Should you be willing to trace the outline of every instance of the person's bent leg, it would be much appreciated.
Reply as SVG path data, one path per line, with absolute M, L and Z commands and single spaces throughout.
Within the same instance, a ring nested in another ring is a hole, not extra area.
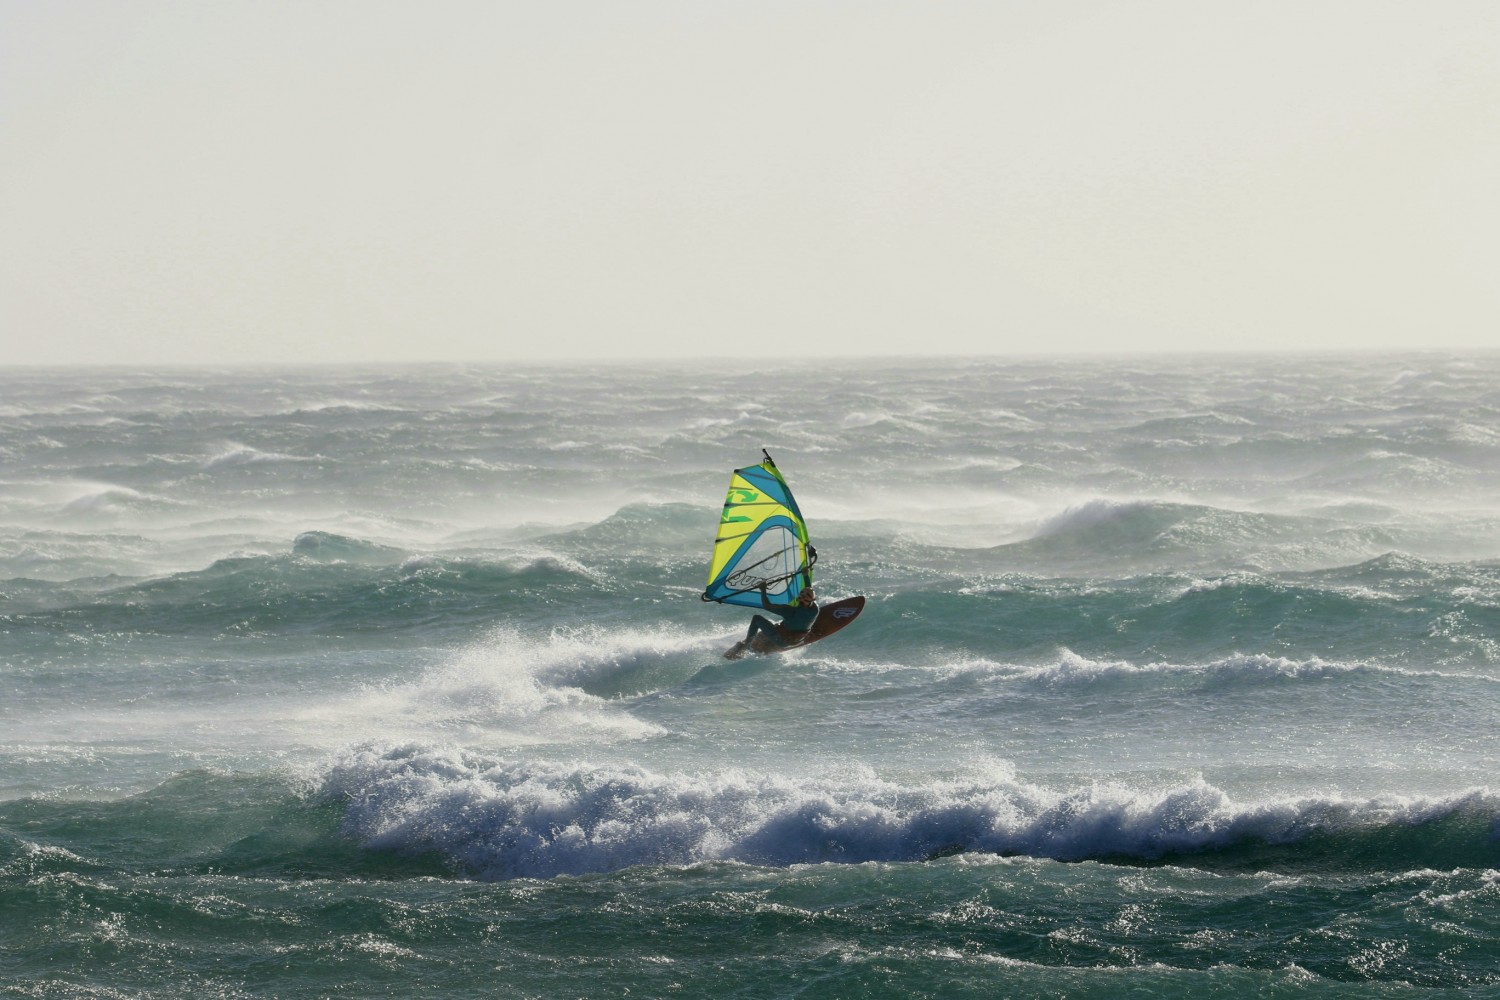
M 772 641 L 776 641 L 778 637 L 778 626 L 760 614 L 755 614 L 750 622 L 744 642 L 747 645 L 751 643 L 757 635 L 764 634 Z

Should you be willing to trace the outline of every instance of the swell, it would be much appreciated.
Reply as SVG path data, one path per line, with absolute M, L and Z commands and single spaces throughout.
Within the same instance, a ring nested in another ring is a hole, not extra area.
M 1462 558 L 1500 541 L 1500 523 L 1489 517 L 1455 519 L 1438 531 L 1422 517 L 1404 516 L 1382 505 L 1316 504 L 1311 512 L 1265 513 L 1200 504 L 1147 499 L 1123 501 L 1097 499 L 1070 507 L 1041 523 L 1030 538 L 982 550 L 954 553 L 955 560 L 998 570 L 1037 572 L 1052 575 L 1083 573 L 1117 575 L 1169 570 L 1232 569 L 1254 571 L 1294 571 L 1359 562 L 1397 549 L 1444 558 Z
M 435 859 L 361 851 L 340 833 L 342 809 L 307 795 L 302 781 L 282 774 L 247 774 L 202 770 L 179 773 L 146 792 L 112 799 L 76 799 L 50 795 L 0 802 L 0 884 L 67 874 L 98 876 L 114 873 L 219 874 L 309 878 L 410 877 L 450 872 L 451 866 Z
M 377 632 L 387 633 L 467 631 L 501 614 L 523 626 L 542 626 L 565 614 L 569 603 L 614 592 L 623 586 L 567 557 L 539 551 L 507 557 L 406 557 L 391 565 L 375 555 L 373 546 L 337 542 L 343 558 L 325 560 L 330 543 L 323 539 L 317 546 L 299 545 L 296 555 L 226 557 L 201 570 L 133 581 L 106 578 L 55 583 L 21 580 L 4 583 L 7 611 L 0 620 L 16 634 L 124 633 L 268 635 Z
M 1317 573 L 1239 574 L 1206 579 L 1179 575 L 1152 575 L 1109 580 L 1048 579 L 1012 574 L 943 582 L 931 588 L 898 590 L 883 597 L 850 640 L 872 648 L 912 647 L 963 650 L 998 659 L 1046 660 L 1061 646 L 1091 658 L 1199 662 L 1252 653 L 1303 660 L 1369 661 L 1411 665 L 1500 663 L 1500 575 L 1494 566 L 1443 566 L 1402 558 L 1388 558 Z
M 1201 663 L 1247 655 L 1412 667 L 1500 665 L 1500 567 L 1486 564 L 1441 564 L 1393 555 L 1326 571 L 1197 576 L 1173 574 L 1081 579 L 967 572 L 957 578 L 922 567 L 831 560 L 823 581 L 826 596 L 852 592 L 855 582 L 881 582 L 859 626 L 838 639 L 838 651 L 920 664 L 957 653 L 1001 662 L 1046 663 L 1062 648 L 1094 661 Z M 203 569 L 141 579 L 104 577 L 55 582 L 23 578 L 0 582 L 5 605 L 0 621 L 16 637 L 129 634 L 273 636 L 295 634 L 471 634 L 475 626 L 502 620 L 528 632 L 587 622 L 638 628 L 662 620 L 685 624 L 729 623 L 721 608 L 705 612 L 695 598 L 701 583 L 701 563 L 659 543 L 662 531 L 688 531 L 683 512 L 644 507 L 623 510 L 607 521 L 629 543 L 610 553 L 598 525 L 537 539 L 506 550 L 419 556 L 398 548 L 325 532 L 299 534 L 290 553 L 222 558 Z M 649 608 L 633 598 L 656 594 Z

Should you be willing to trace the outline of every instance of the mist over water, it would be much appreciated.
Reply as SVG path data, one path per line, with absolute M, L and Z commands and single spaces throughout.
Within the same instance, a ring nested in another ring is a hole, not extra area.
M 0 983 L 29 995 L 309 996 L 395 992 L 622 995 L 895 996 L 1491 995 L 1500 985 L 1500 729 L 1500 356 L 1406 356 L 882 363 L 820 370 L 720 366 L 208 370 L 9 370 L 0 376 Z M 777 460 L 810 523 L 820 598 L 869 597 L 860 621 L 824 643 L 773 660 L 722 661 L 749 615 L 698 601 L 729 469 L 757 462 L 764 446 Z

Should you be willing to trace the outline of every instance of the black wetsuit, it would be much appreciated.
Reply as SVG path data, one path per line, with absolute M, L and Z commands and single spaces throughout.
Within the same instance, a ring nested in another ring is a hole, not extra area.
M 753 617 L 744 641 L 748 646 L 758 634 L 763 634 L 776 645 L 784 647 L 810 630 L 816 620 L 819 610 L 816 604 L 805 606 L 800 604 L 780 605 L 770 603 L 766 594 L 763 590 L 761 596 L 762 605 L 768 611 L 784 619 L 779 625 L 758 614 Z

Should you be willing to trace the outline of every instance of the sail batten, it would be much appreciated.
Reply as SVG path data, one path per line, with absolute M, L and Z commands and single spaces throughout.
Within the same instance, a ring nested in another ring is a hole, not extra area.
M 764 584 L 767 598 L 773 603 L 791 604 L 802 589 L 811 584 L 811 568 L 816 556 L 808 542 L 806 524 L 786 482 L 768 456 L 763 464 L 733 470 L 721 516 L 721 525 L 734 525 L 737 531 L 717 534 L 711 556 L 708 585 L 703 595 L 704 600 L 755 607 L 761 604 L 759 589 Z

